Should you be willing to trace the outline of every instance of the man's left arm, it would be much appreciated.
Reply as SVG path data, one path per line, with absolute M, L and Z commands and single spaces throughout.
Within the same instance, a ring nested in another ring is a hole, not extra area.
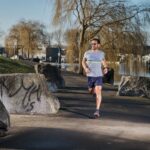
M 108 64 L 106 60 L 104 58 L 102 61 L 102 65 L 104 74 L 107 74 L 108 72 Z

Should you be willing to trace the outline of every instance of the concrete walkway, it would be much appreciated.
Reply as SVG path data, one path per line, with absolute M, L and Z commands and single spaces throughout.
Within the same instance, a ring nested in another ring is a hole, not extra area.
M 10 150 L 14 149 L 33 150 L 35 149 L 40 150 L 150 150 L 150 100 L 144 98 L 134 97 L 122 97 L 116 96 L 117 88 L 107 85 L 104 86 L 103 91 L 103 100 L 101 110 L 101 117 L 98 119 L 90 119 L 90 117 L 93 112 L 95 108 L 95 101 L 94 97 L 87 92 L 86 83 L 86 78 L 82 76 L 71 73 L 63 73 L 64 78 L 66 82 L 66 86 L 64 89 L 60 89 L 55 95 L 59 98 L 61 105 L 61 109 L 58 114 L 49 116 L 33 115 L 35 116 L 21 115 L 11 115 L 11 127 L 6 137 L 0 138 L 0 149 Z

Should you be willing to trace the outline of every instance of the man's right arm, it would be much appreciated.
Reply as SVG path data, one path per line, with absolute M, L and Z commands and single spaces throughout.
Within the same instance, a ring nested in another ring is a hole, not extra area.
M 82 66 L 85 72 L 88 73 L 90 72 L 89 68 L 86 62 L 87 61 L 86 58 L 83 58 L 82 62 Z

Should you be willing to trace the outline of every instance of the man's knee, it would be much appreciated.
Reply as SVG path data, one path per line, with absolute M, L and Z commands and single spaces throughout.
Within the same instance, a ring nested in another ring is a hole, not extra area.
M 92 88 L 88 88 L 89 93 L 93 92 L 92 91 Z
M 89 88 L 88 90 L 90 94 L 94 94 L 95 92 L 94 88 Z
M 102 88 L 102 86 L 96 86 L 95 88 L 96 92 L 101 92 Z
M 101 100 L 102 98 L 102 96 L 101 91 L 100 93 L 96 93 L 96 98 L 97 100 Z

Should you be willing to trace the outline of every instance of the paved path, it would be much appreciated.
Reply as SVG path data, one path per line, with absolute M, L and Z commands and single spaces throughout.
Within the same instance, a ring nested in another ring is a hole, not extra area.
M 132 97 L 123 97 L 115 96 L 117 88 L 105 84 L 103 91 L 103 101 L 101 109 L 101 117 L 98 119 L 90 119 L 90 115 L 93 113 L 95 106 L 95 102 L 94 97 L 87 92 L 86 83 L 86 78 L 82 76 L 71 73 L 63 73 L 66 82 L 66 86 L 64 89 L 60 89 L 55 95 L 57 95 L 60 101 L 61 105 L 61 109 L 58 114 L 54 115 L 46 116 L 42 116 L 36 115 L 32 116 L 24 115 L 11 115 L 11 122 L 12 126 L 8 133 L 7 137 L 0 138 L 0 149 L 18 149 L 29 150 L 27 149 L 35 150 L 33 149 L 42 150 L 150 150 L 150 100 L 144 98 Z

